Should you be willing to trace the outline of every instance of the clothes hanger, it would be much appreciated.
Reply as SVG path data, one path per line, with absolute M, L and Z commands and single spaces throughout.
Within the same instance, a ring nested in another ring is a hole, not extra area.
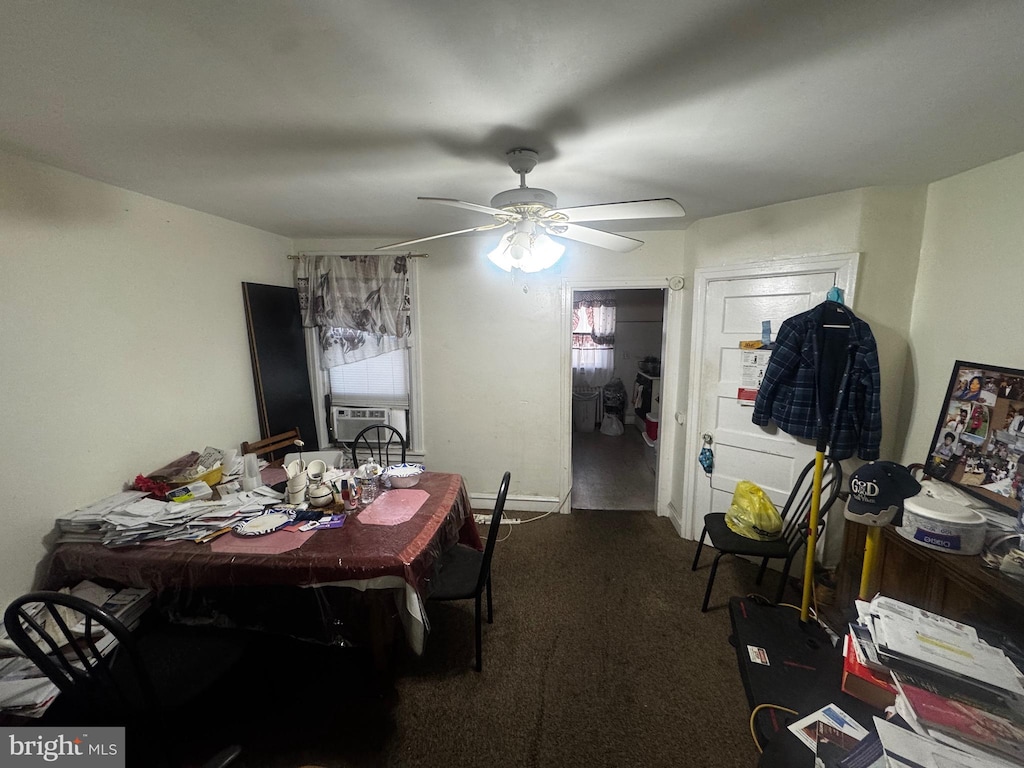
M 843 289 L 834 286 L 827 292 L 826 303 L 832 305 L 828 308 L 836 319 L 847 314 L 843 302 Z M 847 323 L 823 323 L 821 328 L 830 329 L 849 329 L 851 324 Z

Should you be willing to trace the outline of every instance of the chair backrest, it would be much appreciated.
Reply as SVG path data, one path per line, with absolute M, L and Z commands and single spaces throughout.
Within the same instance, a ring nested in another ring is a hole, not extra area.
M 477 586 L 477 592 L 482 589 L 490 574 L 490 566 L 496 542 L 510 481 L 510 472 L 506 471 L 503 476 L 495 502 L 487 537 Z
M 784 522 L 781 536 L 788 542 L 791 553 L 797 550 L 807 540 L 813 490 L 813 481 L 815 461 L 811 460 L 802 470 L 781 513 Z M 819 519 L 816 533 L 820 534 L 825 522 L 827 512 L 835 502 L 841 489 L 843 475 L 841 464 L 825 456 L 822 473 L 821 494 L 819 501 Z
M 290 450 L 294 449 L 297 441 L 301 441 L 300 430 L 296 427 L 285 432 L 264 438 L 258 441 L 241 443 L 241 451 L 242 455 L 253 453 L 259 455 L 273 454 L 284 449 Z
M 65 593 L 50 591 L 38 591 L 22 595 L 9 604 L 4 615 L 4 624 L 10 638 L 18 647 L 71 701 L 77 708 L 100 721 L 111 715 L 130 715 L 133 719 L 159 710 L 160 704 L 153 684 L 141 661 L 132 633 L 111 613 L 82 598 Z M 112 666 L 115 650 L 119 658 L 116 675 Z
M 366 427 L 357 434 L 351 445 L 353 465 L 357 467 L 370 460 L 384 467 L 399 463 L 406 463 L 406 444 L 402 433 L 394 427 L 386 424 L 377 424 Z

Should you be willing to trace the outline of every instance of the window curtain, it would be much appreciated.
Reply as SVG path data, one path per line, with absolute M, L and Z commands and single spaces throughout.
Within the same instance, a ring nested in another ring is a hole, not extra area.
M 601 387 L 608 383 L 614 371 L 615 316 L 616 312 L 614 291 L 575 292 L 572 319 L 572 365 L 574 386 Z
M 410 313 L 411 309 L 407 257 L 369 254 L 350 256 L 324 255 L 300 256 L 296 269 L 296 283 L 304 327 L 315 329 L 319 339 L 320 352 L 319 365 L 324 370 L 373 357 L 408 347 L 411 333 Z

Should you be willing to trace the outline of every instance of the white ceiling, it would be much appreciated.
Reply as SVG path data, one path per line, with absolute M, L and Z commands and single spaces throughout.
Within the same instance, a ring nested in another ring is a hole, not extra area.
M 0 0 L 0 148 L 126 188 L 287 236 L 411 238 L 485 223 L 480 214 L 416 201 L 417 194 L 487 203 L 495 193 L 519 183 L 504 161 L 505 150 L 526 145 L 542 155 L 528 183 L 554 191 L 564 206 L 668 196 L 685 206 L 687 219 L 660 223 L 675 227 L 709 216 L 861 186 L 924 183 L 1024 150 L 1024 1 L 960 0 L 520 0 L 511 3 L 488 0 L 233 0 Z

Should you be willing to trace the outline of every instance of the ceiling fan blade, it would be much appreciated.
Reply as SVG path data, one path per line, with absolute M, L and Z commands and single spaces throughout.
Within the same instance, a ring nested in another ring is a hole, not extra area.
M 600 204 L 559 209 L 556 213 L 564 214 L 570 222 L 579 222 L 615 220 L 668 218 L 685 216 L 685 212 L 681 205 L 670 197 L 660 199 Z
M 491 215 L 498 215 L 516 220 L 520 218 L 519 214 L 488 206 L 454 199 L 430 197 L 418 197 L 419 200 L 433 202 L 474 211 Z
M 545 223 L 545 227 L 550 235 L 566 238 L 602 248 L 623 253 L 629 252 L 643 245 L 643 241 L 638 240 L 620 235 L 569 223 L 553 222 Z
M 375 250 L 382 250 L 402 248 L 415 244 L 427 241 L 474 232 L 479 232 L 496 229 L 506 226 L 508 222 L 494 222 L 492 223 L 466 229 L 448 232 L 416 239 L 384 245 L 376 247 Z

